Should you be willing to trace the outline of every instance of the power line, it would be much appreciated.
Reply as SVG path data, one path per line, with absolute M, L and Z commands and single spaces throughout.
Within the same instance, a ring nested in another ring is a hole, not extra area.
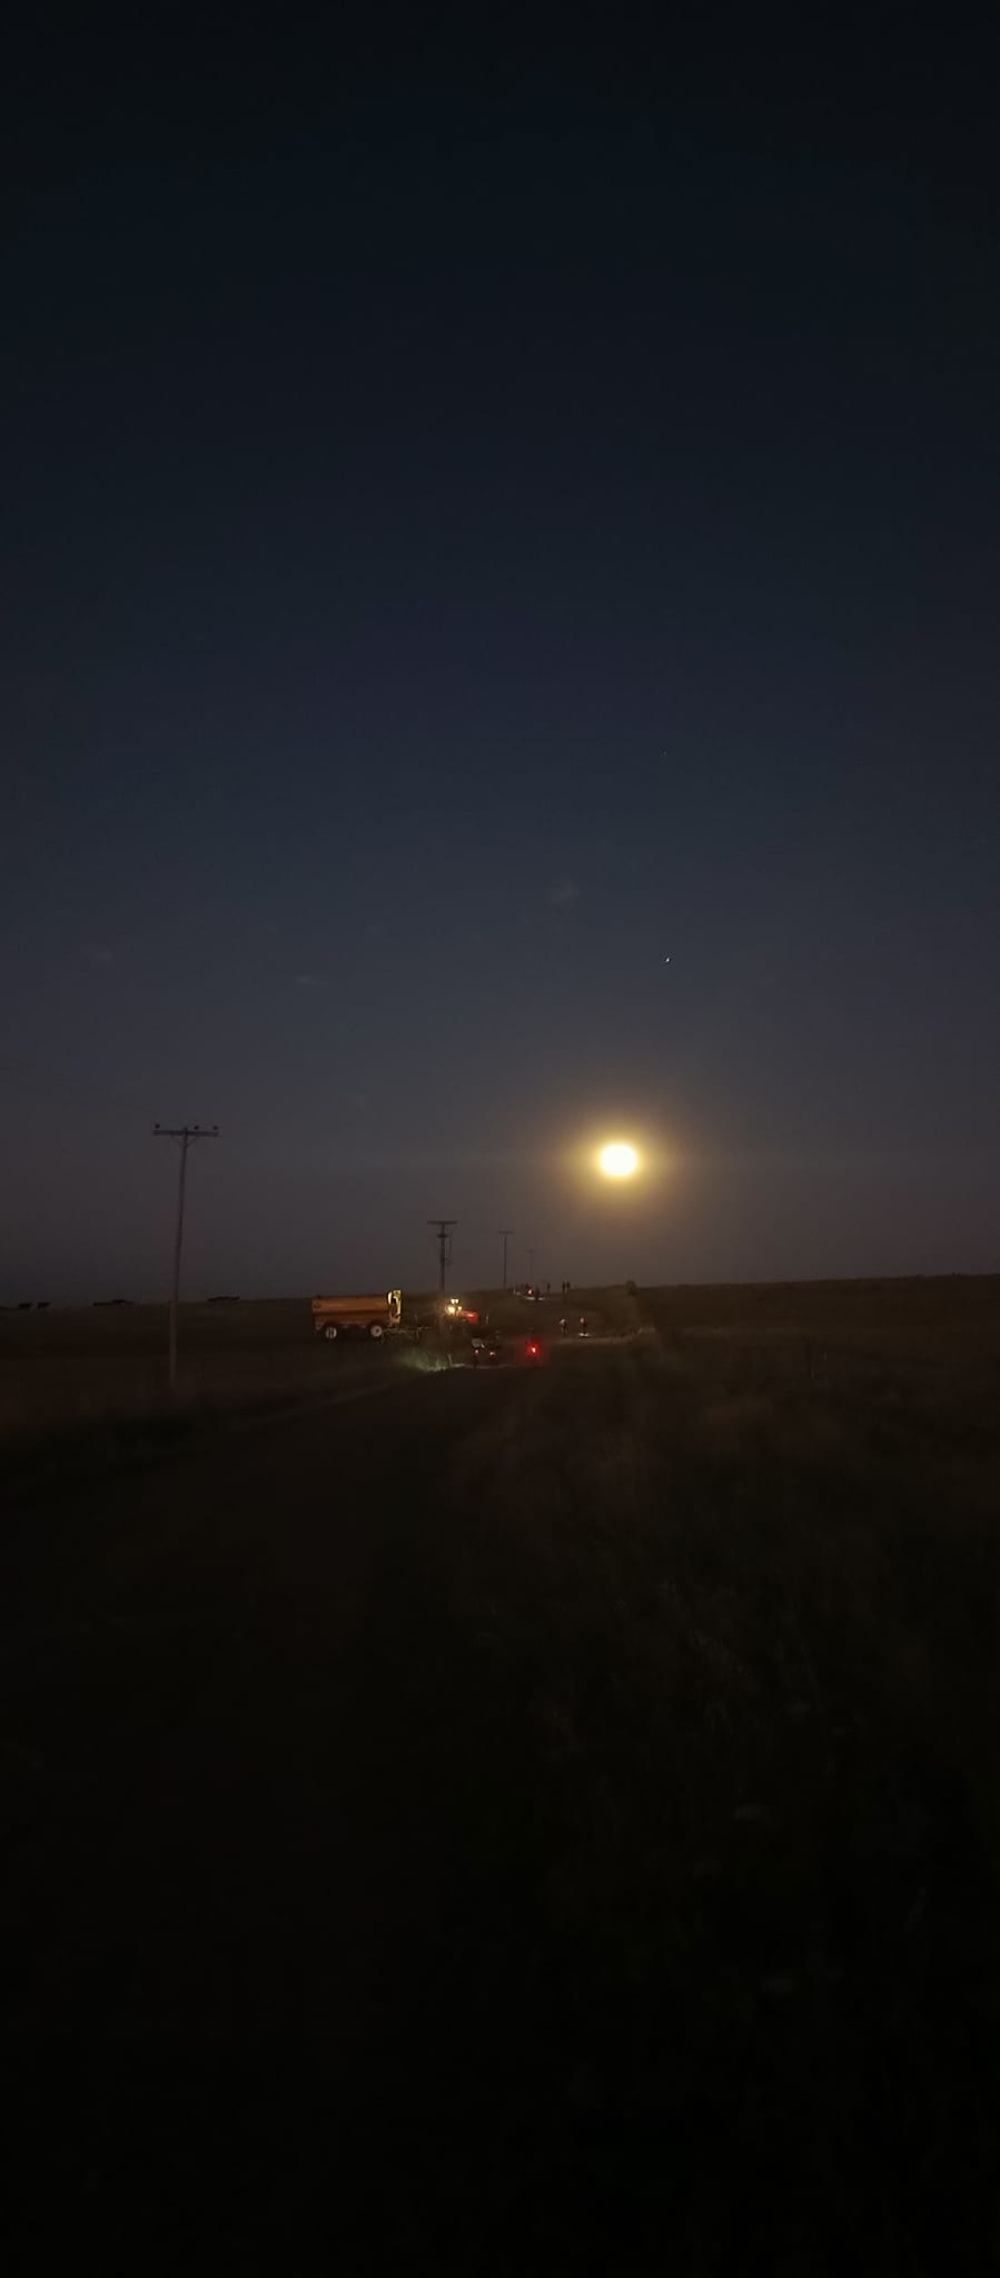
M 180 1153 L 176 1225 L 175 1229 L 172 1291 L 170 1300 L 168 1378 L 171 1395 L 176 1391 L 178 1311 L 183 1235 L 187 1153 L 195 1140 L 218 1137 L 219 1126 L 206 1128 L 196 1125 L 168 1128 L 156 1123 L 152 1135 L 173 1139 L 179 1146 Z
M 439 1293 L 445 1292 L 447 1264 L 450 1258 L 450 1241 L 451 1233 L 458 1221 L 441 1218 L 431 1218 L 426 1222 L 435 1230 L 438 1247 L 439 1269 Z

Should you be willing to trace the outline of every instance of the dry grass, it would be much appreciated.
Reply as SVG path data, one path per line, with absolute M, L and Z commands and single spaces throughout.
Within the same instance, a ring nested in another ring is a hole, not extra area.
M 0 1442 L 11 1482 L 46 1484 L 156 1459 L 171 1446 L 248 1413 L 322 1402 L 392 1368 L 402 1356 L 351 1341 L 334 1350 L 314 1338 L 308 1301 L 181 1308 L 179 1384 L 172 1395 L 167 1384 L 167 1308 L 143 1307 L 0 1316 Z
M 192 1746 L 214 1718 L 222 1797 L 256 1758 L 264 1900 L 250 1875 L 238 1899 L 257 1929 L 228 2030 L 253 2036 L 262 1962 L 283 1973 L 310 1917 L 323 1841 L 335 1847 L 318 1940 L 304 1951 L 302 2012 L 312 2024 L 331 1949 L 328 1911 L 353 1862 L 363 1891 L 329 2041 L 339 2049 L 359 1945 L 371 1935 L 367 1983 L 380 1989 L 357 2034 L 379 2075 L 357 2141 L 383 2149 L 401 2225 L 396 2251 L 367 2267 L 438 2267 L 432 2230 L 409 2234 L 399 2169 L 409 2155 L 414 2209 L 431 2173 L 447 2214 L 462 2210 L 462 2269 L 779 2274 L 784 2278 L 980 2273 L 995 2266 L 1000 2026 L 1000 1430 L 996 1283 L 797 1292 L 656 1292 L 639 1301 L 656 1327 L 520 1378 L 436 1388 L 344 1436 L 339 1444 L 367 1522 L 352 1533 L 295 1521 L 283 1449 L 254 1509 L 255 1470 L 219 1458 L 224 1557 L 203 1520 L 177 1588 L 199 1617 L 217 1600 L 218 1638 L 249 1651 L 248 1604 L 260 1626 L 259 1659 L 245 1671 L 249 1760 L 214 1680 L 192 1714 Z M 278 2064 L 294 2147 L 278 2175 L 332 2202 L 328 2117 Z M 168 1640 L 148 1712 L 156 1762 L 179 1676 Z M 330 1456 L 305 1445 L 296 1491 L 310 1512 Z M 326 1368 L 296 1330 L 256 1351 Z M 58 1698 L 44 1641 L 36 1673 L 43 1728 Z M 275 1940 L 266 1873 L 278 1873 L 292 1934 Z M 246 1384 L 255 1358 L 250 1334 L 220 1358 Z M 311 1554 L 321 1586 L 303 1607 L 291 1585 Z M 298 2132 L 313 2125 L 323 2141 L 307 2174 Z M 40 1572 L 49 1590 L 56 1561 L 30 1525 Z M 805 1347 L 849 1357 L 829 1372 L 807 1365 Z M 97 1669 L 98 1730 L 116 1692 Z M 122 1631 L 109 1628 L 103 1649 L 114 1667 Z M 392 2001 L 420 2022 L 407 2040 Z
M 391 1358 L 351 1340 L 333 1351 L 314 1337 L 310 1299 L 182 1305 L 180 1316 L 178 1392 L 171 1401 L 166 1386 L 167 1308 L 155 1306 L 101 1307 L 26 1313 L 0 1313 L 0 1441 L 42 1437 L 68 1428 L 85 1429 L 116 1421 L 136 1426 L 143 1417 L 155 1423 L 168 1414 L 218 1413 L 297 1399 L 323 1399 L 332 1385 Z M 506 1330 L 538 1328 L 551 1333 L 564 1304 L 554 1299 L 537 1309 L 503 1293 L 483 1291 L 469 1297 Z M 594 1332 L 618 1334 L 638 1326 L 636 1307 L 621 1291 L 574 1292 L 572 1310 L 588 1312 Z M 407 1301 L 417 1314 L 433 1308 L 434 1297 L 416 1294 Z
M 515 1721 L 519 1694 L 530 1700 L 534 1789 L 516 1805 L 535 1825 L 545 1885 L 552 1997 L 602 2139 L 605 2173 L 592 2179 L 595 2206 L 645 2203 L 650 2253 L 661 2230 L 690 2239 L 694 2269 L 728 2269 L 760 2227 L 781 2270 L 979 2268 L 994 2216 L 992 2125 L 998 2104 L 1000 1829 L 1000 1558 L 1000 1419 L 949 1381 L 929 1407 L 863 1380 L 831 1396 L 799 1382 L 721 1391 L 699 1345 L 692 1354 L 646 1347 L 605 1358 L 582 1411 L 567 1370 L 540 1384 L 533 1404 L 467 1453 L 461 1505 L 475 1516 L 450 1544 L 456 1599 Z M 681 2145 L 688 2131 L 700 2142 L 701 2172 L 652 2159 L 652 2138 Z M 705 2191 L 704 2140 L 711 2132 L 727 2185 L 715 2205 Z M 966 2262 L 948 2232 L 957 2204 L 975 2251 Z M 549 2154 L 563 2156 L 555 2122 Z

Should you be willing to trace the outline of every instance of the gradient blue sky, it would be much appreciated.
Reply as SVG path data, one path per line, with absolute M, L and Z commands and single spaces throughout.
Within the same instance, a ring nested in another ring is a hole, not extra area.
M 192 1161 L 188 1289 L 269 1293 L 431 1278 L 430 1213 L 456 1215 L 455 1282 L 497 1278 L 500 1225 L 514 1225 L 518 1271 L 653 1280 L 1000 1269 L 997 871 L 998 320 L 996 253 L 968 60 L 968 120 L 930 67 L 887 105 L 843 70 L 822 113 L 802 106 L 811 53 L 712 82 L 690 70 L 505 79 L 478 53 L 445 84 L 425 57 L 339 68 L 322 48 L 285 71 L 266 52 L 158 72 L 156 51 L 89 89 L 44 46 L 31 51 L 2 264 L 7 341 L 2 479 L 9 555 L 1 725 L 8 760 L 0 931 L 5 979 L 0 1167 L 11 1212 L 0 1297 L 156 1294 L 166 1273 L 174 1167 L 152 1121 L 218 1120 L 223 1136 Z M 571 1182 L 564 1150 L 601 1128 L 650 1133 L 673 1164 L 628 1197 Z

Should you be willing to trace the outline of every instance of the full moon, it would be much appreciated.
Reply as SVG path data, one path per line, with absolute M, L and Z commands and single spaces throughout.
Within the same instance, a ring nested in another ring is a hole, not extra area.
M 627 1143 L 615 1142 L 604 1146 L 599 1155 L 600 1168 L 607 1177 L 618 1179 L 630 1177 L 638 1168 L 638 1156 L 634 1147 Z

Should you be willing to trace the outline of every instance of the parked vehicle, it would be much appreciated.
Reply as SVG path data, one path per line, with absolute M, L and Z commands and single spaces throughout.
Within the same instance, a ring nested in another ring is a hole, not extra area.
M 447 1322 L 458 1322 L 474 1326 L 479 1324 L 480 1317 L 477 1310 L 467 1307 L 462 1298 L 456 1296 L 443 1300 L 441 1308 L 442 1318 Z
M 312 1302 L 314 1332 L 328 1342 L 333 1343 L 352 1337 L 365 1336 L 375 1344 L 400 1331 L 402 1326 L 402 1291 L 391 1290 L 383 1295 L 365 1296 L 317 1296 Z

